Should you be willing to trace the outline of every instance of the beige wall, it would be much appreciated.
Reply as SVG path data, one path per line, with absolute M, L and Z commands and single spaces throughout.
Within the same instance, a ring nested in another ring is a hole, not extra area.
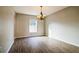
M 35 16 L 34 16 L 22 14 L 16 14 L 15 27 L 15 38 L 23 37 L 34 36 L 40 35 L 44 35 L 44 28 L 43 25 L 44 27 L 44 22 L 39 20 L 38 21 Z M 37 33 L 29 33 L 29 20 L 33 20 L 31 19 L 35 19 L 37 20 L 38 23 L 37 26 L 38 26 L 37 31 Z
M 0 48 L 1 52 L 8 52 L 14 41 L 14 12 L 12 8 L 10 7 L 0 7 Z
M 67 8 L 66 8 L 60 11 L 48 16 L 46 20 L 46 34 L 50 36 L 52 38 L 53 38 L 66 42 L 74 45 L 79 46 L 79 7 L 69 7 Z M 51 34 L 52 34 L 52 35 L 51 36 Z

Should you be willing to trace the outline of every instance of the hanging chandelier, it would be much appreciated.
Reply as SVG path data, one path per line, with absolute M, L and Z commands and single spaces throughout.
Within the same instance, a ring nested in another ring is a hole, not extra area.
M 38 19 L 43 20 L 44 20 L 46 16 L 43 14 L 42 10 L 42 6 L 40 6 L 41 10 L 40 15 L 37 16 Z

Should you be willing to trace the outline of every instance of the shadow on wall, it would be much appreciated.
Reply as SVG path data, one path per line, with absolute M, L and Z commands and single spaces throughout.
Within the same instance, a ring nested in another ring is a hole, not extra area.
M 0 46 L 0 54 L 3 50 Z

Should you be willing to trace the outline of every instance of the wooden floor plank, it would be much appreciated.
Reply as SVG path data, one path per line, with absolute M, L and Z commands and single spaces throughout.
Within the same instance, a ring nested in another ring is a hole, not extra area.
M 60 40 L 51 39 L 47 37 L 33 37 L 29 38 L 20 38 L 15 40 L 13 45 L 10 50 L 9 53 L 78 53 L 79 51 L 79 47 L 74 46 L 66 43 L 64 42 L 58 41 Z

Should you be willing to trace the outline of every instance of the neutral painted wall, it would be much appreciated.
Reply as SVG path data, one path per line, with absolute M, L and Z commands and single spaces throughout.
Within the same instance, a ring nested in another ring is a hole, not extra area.
M 79 46 L 79 7 L 70 7 L 66 8 L 60 11 L 48 16 L 46 20 L 46 33 L 49 37 L 59 40 L 69 43 L 74 45 Z M 52 35 L 51 36 L 51 34 L 52 34 Z
M 40 35 L 44 35 L 44 28 L 43 25 L 44 27 L 44 22 L 37 19 L 36 18 L 35 16 L 28 15 L 22 14 L 18 14 L 17 12 L 16 16 L 15 25 L 15 38 L 24 37 L 35 36 Z M 29 20 L 32 20 L 33 19 L 37 20 L 37 33 L 29 33 Z
M 14 41 L 14 12 L 12 8 L 13 7 L 0 7 L 0 52 L 8 52 Z

